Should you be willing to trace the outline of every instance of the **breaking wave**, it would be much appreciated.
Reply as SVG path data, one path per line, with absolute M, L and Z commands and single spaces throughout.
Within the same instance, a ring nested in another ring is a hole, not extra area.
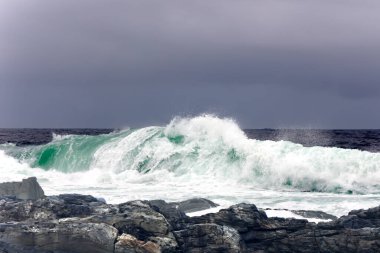
M 308 147 L 285 141 L 261 141 L 249 139 L 239 127 L 234 120 L 207 115 L 190 118 L 175 118 L 165 127 L 154 126 L 138 129 L 130 129 L 97 136 L 75 135 L 60 136 L 55 135 L 52 142 L 38 146 L 18 147 L 14 145 L 0 145 L 0 153 L 0 168 L 6 177 L 33 171 L 42 175 L 48 173 L 59 173 L 60 176 L 82 174 L 81 182 L 91 181 L 93 177 L 83 175 L 96 174 L 96 182 L 119 182 L 135 180 L 148 182 L 158 175 L 160 183 L 170 180 L 180 180 L 190 182 L 204 181 L 217 183 L 221 182 L 247 186 L 256 189 L 269 189 L 291 191 L 327 192 L 344 193 L 380 193 L 380 154 L 363 151 L 326 147 Z

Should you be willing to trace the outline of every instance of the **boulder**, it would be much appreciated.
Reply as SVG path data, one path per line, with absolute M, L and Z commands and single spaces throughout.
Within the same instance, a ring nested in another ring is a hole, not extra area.
M 299 215 L 305 218 L 312 218 L 326 220 L 335 220 L 338 218 L 335 216 L 322 211 L 306 210 L 291 210 L 292 213 Z
M 131 234 L 135 236 L 140 240 L 144 240 L 151 236 L 161 236 L 169 234 L 169 224 L 163 215 L 151 209 L 149 205 L 141 201 L 131 201 L 119 205 L 119 214 L 124 218 L 113 225 L 120 231 L 127 234 Z
M 185 213 L 195 212 L 209 209 L 215 207 L 219 206 L 219 205 L 207 199 L 203 198 L 193 198 L 191 199 L 179 202 L 171 202 L 168 204 L 175 206 L 181 211 Z
M 240 243 L 241 241 L 238 231 L 232 228 L 227 226 L 223 226 L 211 223 L 206 224 L 197 224 L 188 226 L 186 229 L 174 232 L 178 242 L 179 246 L 183 252 L 226 252 L 237 253 L 241 251 L 241 247 Z
M 150 241 L 146 242 L 138 240 L 137 238 L 131 235 L 127 234 L 123 234 L 117 238 L 117 241 L 115 245 L 115 253 L 161 253 L 160 246 L 155 243 Z
M 65 195 L 51 196 L 36 200 L 25 200 L 21 201 L 15 198 L 0 198 L 0 222 L 15 221 L 36 220 L 40 221 L 49 220 L 72 217 L 87 217 L 99 215 L 103 217 L 107 215 L 111 216 L 117 212 L 117 208 L 99 201 L 91 196 L 74 194 L 63 194 Z
M 18 199 L 27 200 L 36 200 L 44 197 L 44 192 L 41 187 L 38 183 L 36 177 L 29 177 L 31 178 L 24 179 L 20 182 L 10 182 L 0 183 L 0 196 L 5 197 L 14 197 Z
M 119 212 L 113 216 L 117 218 L 114 221 L 113 226 L 117 228 L 120 233 L 128 234 L 133 236 L 138 240 L 142 241 L 145 243 L 152 242 L 159 246 L 161 252 L 175 252 L 178 246 L 176 241 L 172 232 L 173 230 L 169 222 L 163 215 L 152 208 L 147 201 L 131 201 L 118 205 Z
M 171 203 L 168 203 L 162 200 L 154 200 L 150 201 L 145 202 L 154 210 L 158 212 L 164 216 L 174 230 L 177 230 L 182 229 L 186 222 L 185 221 L 187 217 L 185 213 L 176 206 Z
M 50 252 L 71 253 L 85 253 L 89 252 L 98 253 L 106 253 L 113 252 L 115 242 L 118 232 L 114 227 L 106 224 L 90 223 L 84 222 L 77 218 L 68 220 L 50 221 L 41 223 L 25 222 L 4 223 L 0 224 L 0 249 L 4 250 L 9 253 L 23 252 L 34 253 L 46 253 Z

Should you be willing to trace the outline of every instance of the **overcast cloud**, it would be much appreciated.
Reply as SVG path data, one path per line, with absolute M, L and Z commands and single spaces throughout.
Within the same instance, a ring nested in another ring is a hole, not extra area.
M 235 118 L 243 128 L 282 127 L 364 128 L 380 128 L 380 30 L 380 2 L 376 0 L 326 0 L 312 1 L 290 0 L 235 1 L 213 0 L 170 1 L 120 0 L 0 0 L 0 127 L 117 127 L 165 124 L 175 115 L 194 115 L 205 112 Z

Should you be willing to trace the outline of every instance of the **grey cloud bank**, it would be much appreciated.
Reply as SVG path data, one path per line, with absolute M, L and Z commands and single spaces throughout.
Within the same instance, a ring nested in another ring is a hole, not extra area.
M 294 0 L 276 1 L 123 1 L 17 1 L 0 0 L 0 127 L 110 127 L 137 126 L 166 123 L 174 116 L 210 112 L 235 118 L 245 128 L 275 127 L 372 128 L 380 128 L 380 119 L 377 114 L 380 103 L 380 3 L 376 1 L 298 1 Z

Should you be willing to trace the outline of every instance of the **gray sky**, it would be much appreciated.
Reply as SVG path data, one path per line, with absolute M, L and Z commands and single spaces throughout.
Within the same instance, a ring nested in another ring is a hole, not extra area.
M 174 116 L 196 115 L 200 113 L 211 113 L 235 118 L 243 128 L 284 127 L 343 128 L 380 128 L 380 0 L 320 0 L 316 1 L 298 0 L 259 1 L 221 0 L 161 1 L 129 0 L 0 0 L 0 127 L 117 127 L 165 124 Z

